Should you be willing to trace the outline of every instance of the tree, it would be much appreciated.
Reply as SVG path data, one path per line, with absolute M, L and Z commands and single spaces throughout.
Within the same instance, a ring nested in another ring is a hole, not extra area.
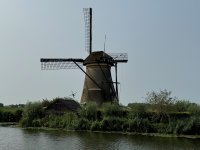
M 152 108 L 152 111 L 156 113 L 157 114 L 153 117 L 156 117 L 156 119 L 160 119 L 161 121 L 164 120 L 169 119 L 167 120 L 171 119 L 169 117 L 169 113 L 173 111 L 173 107 L 175 100 L 175 98 L 171 97 L 171 93 L 169 90 L 169 93 L 166 89 L 164 90 L 162 92 L 162 90 L 158 92 L 155 92 L 155 91 L 147 93 L 147 95 L 146 99 L 147 103 L 149 103 Z
M 0 107 L 4 107 L 4 104 L 2 103 L 0 103 Z

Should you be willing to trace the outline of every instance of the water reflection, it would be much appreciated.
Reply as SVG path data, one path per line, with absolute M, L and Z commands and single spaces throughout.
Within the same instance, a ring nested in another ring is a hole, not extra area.
M 97 149 L 102 150 L 100 149 L 109 150 L 117 149 L 122 150 L 134 150 L 132 149 L 141 150 L 174 150 L 190 150 L 199 149 L 200 144 L 199 142 L 200 140 L 189 139 L 183 138 L 174 138 L 158 137 L 154 137 L 138 135 L 125 135 L 119 134 L 99 133 L 85 133 L 81 135 L 80 132 L 78 136 L 82 139 L 81 140 L 82 143 L 80 148 L 83 149 Z
M 119 150 L 170 150 L 194 150 L 199 149 L 200 145 L 200 139 L 173 138 L 149 137 L 150 136 L 132 135 L 115 134 L 103 133 L 79 132 L 54 131 L 34 130 L 26 130 L 18 128 L 4 127 L 0 127 L 0 149 L 5 150 L 12 150 L 10 149 L 19 150 L 79 150 L 94 150 L 92 149 L 99 150 L 114 150 L 112 149 Z
M 57 131 L 50 131 L 32 130 L 23 130 L 24 134 L 24 139 L 26 142 L 26 146 L 24 147 L 29 147 L 30 149 L 30 146 L 35 145 L 35 148 L 33 149 L 51 150 L 55 149 L 58 150 L 63 150 L 67 149 L 71 150 L 80 149 L 79 146 L 81 142 L 79 137 L 75 135 L 71 132 Z

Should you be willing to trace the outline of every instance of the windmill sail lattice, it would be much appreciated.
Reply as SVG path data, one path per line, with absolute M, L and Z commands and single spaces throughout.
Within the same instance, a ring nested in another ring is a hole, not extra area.
M 117 64 L 120 63 L 126 63 L 128 60 L 128 55 L 125 53 L 112 53 L 108 54 L 103 51 L 92 51 L 92 8 L 85 8 L 84 10 L 85 26 L 85 47 L 89 54 L 85 59 L 79 58 L 41 58 L 41 69 L 44 70 L 48 70 L 71 69 L 75 69 L 79 68 L 85 75 L 85 79 L 83 87 L 83 90 L 81 98 L 81 103 L 86 103 L 90 101 L 93 101 L 100 105 L 104 102 L 116 101 L 120 100 L 118 98 L 118 91 L 117 68 Z M 111 72 L 111 67 L 115 67 L 115 82 L 114 81 L 113 83 Z M 85 70 L 81 67 L 86 66 L 86 70 Z
M 41 58 L 41 69 L 44 70 L 53 70 L 68 69 L 76 69 L 80 68 L 73 62 L 75 62 L 81 67 L 83 67 L 83 61 L 85 60 L 81 59 L 76 59 L 68 58 L 70 59 L 61 58 L 63 59 L 49 58 Z
M 92 8 L 84 8 L 83 10 L 84 14 L 85 26 L 85 49 L 90 55 L 92 51 Z
M 113 59 L 115 63 L 126 63 L 128 61 L 128 57 L 127 53 L 108 53 L 108 55 L 110 55 Z

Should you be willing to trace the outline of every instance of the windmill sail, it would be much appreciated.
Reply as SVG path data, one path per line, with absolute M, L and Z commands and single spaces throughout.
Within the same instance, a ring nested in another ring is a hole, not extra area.
M 112 57 L 115 63 L 126 63 L 128 61 L 128 57 L 127 53 L 108 53 L 108 55 Z
M 67 58 L 69 59 L 63 58 L 64 59 L 60 58 L 62 59 L 48 58 L 41 58 L 41 70 L 53 70 L 68 69 L 78 69 L 78 68 L 83 66 L 83 59 L 77 59 Z M 79 67 L 77 65 L 78 63 Z
M 85 26 L 85 49 L 90 55 L 92 51 L 92 8 L 84 8 L 83 10 L 84 14 Z

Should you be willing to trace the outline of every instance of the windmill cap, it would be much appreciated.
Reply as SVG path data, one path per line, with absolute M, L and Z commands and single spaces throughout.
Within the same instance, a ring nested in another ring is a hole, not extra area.
M 94 52 L 93 52 L 84 60 L 83 65 L 91 64 L 96 63 L 104 63 L 108 64 L 112 66 L 114 65 L 114 61 L 112 57 L 103 51 L 96 51 Z

